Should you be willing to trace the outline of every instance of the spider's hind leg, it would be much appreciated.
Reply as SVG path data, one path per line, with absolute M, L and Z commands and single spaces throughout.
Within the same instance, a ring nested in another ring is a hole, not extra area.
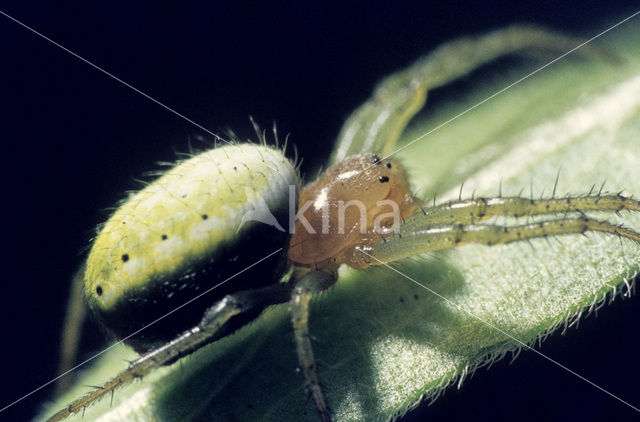
M 439 47 L 410 66 L 387 77 L 377 85 L 371 97 L 350 115 L 342 128 L 330 162 L 335 164 L 354 154 L 375 152 L 385 156 L 392 154 L 396 143 L 409 122 L 422 108 L 426 101 L 428 91 L 447 84 L 498 58 L 516 53 L 532 55 L 536 53 L 553 58 L 574 50 L 576 54 L 613 61 L 618 60 L 613 54 L 592 44 L 585 45 L 584 40 L 574 38 L 542 28 L 529 25 L 515 25 L 478 36 L 465 37 L 443 44 Z M 583 46 L 579 49 L 575 49 L 579 45 Z
M 247 290 L 228 295 L 223 298 L 209 308 L 200 322 L 197 326 L 184 332 L 173 340 L 142 356 L 131 363 L 129 367 L 93 391 L 72 403 L 49 418 L 48 422 L 58 421 L 78 412 L 119 388 L 141 378 L 161 366 L 170 364 L 209 343 L 229 333 L 229 322 L 234 329 L 239 327 L 232 318 L 237 317 L 248 316 L 248 321 L 254 318 L 270 305 L 287 302 L 291 296 L 292 285 L 285 283 L 276 283 L 260 289 Z M 246 318 L 242 318 L 242 322 L 248 322 Z
M 73 276 L 70 285 L 68 302 L 67 303 L 60 343 L 58 373 L 63 374 L 70 372 L 76 363 L 81 339 L 83 325 L 86 319 L 86 307 L 82 296 L 83 280 L 85 269 L 84 264 Z M 69 376 L 64 376 L 59 378 L 55 385 L 56 389 L 55 396 L 59 396 L 68 389 L 71 385 L 73 378 Z
M 313 271 L 308 273 L 297 282 L 292 292 L 290 305 L 292 314 L 292 321 L 296 344 L 296 348 L 300 369 L 304 376 L 309 390 L 321 418 L 322 422 L 331 422 L 330 412 L 322 391 L 317 374 L 315 361 L 311 344 L 308 324 L 309 310 L 309 302 L 312 296 L 329 288 L 336 282 L 336 275 L 321 271 Z

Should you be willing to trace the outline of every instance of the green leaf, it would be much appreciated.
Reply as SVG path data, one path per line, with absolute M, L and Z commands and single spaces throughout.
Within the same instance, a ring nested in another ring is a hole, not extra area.
M 396 264 L 398 270 L 448 299 L 441 299 L 384 266 L 363 271 L 343 270 L 336 286 L 313 301 L 310 321 L 321 380 L 336 421 L 387 420 L 406 411 L 418 400 L 437 395 L 476 368 L 518 347 L 518 343 L 481 321 L 476 316 L 525 343 L 533 343 L 551 331 L 567 325 L 612 295 L 629 291 L 625 283 L 637 272 L 640 261 L 640 246 L 608 235 L 562 236 L 559 242 L 542 240 L 496 247 L 466 246 L 439 255 L 418 257 Z M 525 187 L 524 195 L 551 194 L 557 173 L 561 169 L 556 195 L 587 193 L 593 184 L 597 190 L 605 179 L 608 191 L 640 194 L 640 58 L 635 53 L 640 32 L 636 26 L 610 39 L 611 48 L 627 60 L 621 65 L 568 58 L 521 83 L 400 152 L 417 191 L 444 199 L 457 198 L 460 184 L 464 182 L 464 195 L 497 195 L 501 184 L 503 195 L 519 193 Z M 183 360 L 115 393 L 112 406 L 106 399 L 71 420 L 204 420 L 228 421 L 247 420 L 299 421 L 316 419 L 315 410 L 306 393 L 302 376 L 296 372 L 297 364 L 287 304 L 268 309 L 259 319 L 234 334 L 204 348 Z M 528 62 L 478 81 L 475 90 L 442 104 L 405 132 L 403 146 L 532 70 L 533 63 Z M 83 375 L 75 388 L 50 406 L 57 409 L 125 367 L 124 358 L 134 358 L 134 353 L 119 346 Z M 640 231 L 640 215 L 598 215 Z

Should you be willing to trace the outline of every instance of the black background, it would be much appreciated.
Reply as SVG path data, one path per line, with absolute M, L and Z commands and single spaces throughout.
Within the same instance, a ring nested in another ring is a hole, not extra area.
M 384 75 L 407 64 L 437 44 L 461 34 L 478 32 L 516 22 L 538 23 L 588 37 L 634 11 L 632 2 L 592 1 L 460 2 L 439 5 L 398 1 L 382 6 L 365 3 L 346 6 L 339 3 L 291 4 L 224 2 L 214 6 L 166 4 L 162 6 L 111 4 L 2 2 L 0 9 L 213 131 L 221 132 L 230 127 L 244 137 L 252 135 L 249 114 L 265 127 L 275 120 L 281 133 L 289 133 L 304 159 L 303 172 L 313 175 L 326 156 L 345 116 L 368 96 L 374 83 Z M 0 408 L 56 376 L 58 340 L 70 276 L 82 260 L 82 253 L 96 225 L 108 216 L 106 209 L 123 197 L 123 192 L 140 186 L 133 178 L 156 168 L 155 161 L 173 161 L 176 152 L 187 151 L 189 140 L 207 134 L 0 15 L 0 123 L 2 199 L 0 222 L 2 229 L 0 316 Z M 453 387 L 432 406 L 423 406 L 408 415 L 406 420 L 626 420 L 639 414 L 531 352 L 522 354 L 514 363 L 504 360 L 466 380 L 461 392 Z M 640 307 L 636 298 L 621 300 L 580 322 L 580 330 L 570 329 L 566 335 L 555 334 L 543 344 L 542 352 L 640 407 L 640 370 L 637 365 Z M 46 388 L 0 414 L 0 420 L 28 420 L 52 391 Z M 102 338 L 97 334 L 88 340 L 87 349 L 99 347 Z M 444 89 L 430 97 L 436 105 L 439 95 L 453 95 Z M 466 81 L 453 89 L 465 89 L 474 81 Z M 627 25 L 640 25 L 637 17 Z

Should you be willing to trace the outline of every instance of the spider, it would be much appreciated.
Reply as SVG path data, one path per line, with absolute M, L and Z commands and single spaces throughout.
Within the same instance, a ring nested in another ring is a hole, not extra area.
M 300 183 L 296 168 L 280 151 L 265 146 L 249 145 L 223 146 L 198 155 L 179 164 L 123 204 L 102 228 L 88 257 L 84 277 L 85 298 L 95 317 L 116 337 L 122 339 L 143 355 L 111 380 L 49 418 L 57 421 L 82 409 L 120 387 L 229 334 L 258 317 L 269 305 L 289 302 L 299 365 L 321 421 L 331 421 L 331 412 L 317 374 L 308 325 L 310 299 L 338 282 L 338 268 L 343 264 L 358 269 L 389 263 L 423 253 L 453 248 L 472 243 L 495 245 L 543 237 L 598 231 L 640 242 L 640 233 L 585 214 L 591 211 L 617 212 L 621 210 L 640 211 L 640 203 L 622 195 L 592 194 L 559 198 L 530 199 L 517 196 L 474 198 L 427 206 L 412 191 L 401 162 L 387 157 L 406 124 L 424 104 L 427 90 L 446 83 L 499 56 L 515 52 L 551 48 L 565 52 L 575 41 L 537 28 L 516 26 L 474 38 L 463 39 L 446 44 L 408 69 L 390 77 L 377 87 L 372 99 L 357 110 L 342 130 L 332 161 L 338 163 L 299 191 L 297 212 L 292 220 L 289 193 L 298 191 Z M 257 221 L 240 226 L 243 215 L 259 208 L 264 203 L 276 221 L 293 221 L 293 235 Z M 483 221 L 495 216 L 530 217 L 550 215 L 551 219 L 516 225 L 489 224 Z M 245 267 L 260 260 L 272 250 L 278 261 L 267 270 Z M 191 300 L 205 291 L 218 285 L 205 299 Z M 175 308 L 171 316 L 159 319 Z M 586 50 L 597 55 L 599 50 Z

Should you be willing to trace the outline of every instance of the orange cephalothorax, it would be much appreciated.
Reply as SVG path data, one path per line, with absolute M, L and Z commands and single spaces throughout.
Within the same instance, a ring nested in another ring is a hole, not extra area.
M 402 220 L 412 214 L 417 202 L 411 194 L 405 170 L 398 162 L 379 158 L 375 155 L 367 154 L 353 156 L 327 170 L 320 178 L 304 187 L 300 194 L 298 217 L 288 255 L 290 260 L 300 265 L 332 269 L 343 263 L 356 268 L 367 266 L 354 256 L 354 249 L 381 241 L 382 235 L 390 230 Z

